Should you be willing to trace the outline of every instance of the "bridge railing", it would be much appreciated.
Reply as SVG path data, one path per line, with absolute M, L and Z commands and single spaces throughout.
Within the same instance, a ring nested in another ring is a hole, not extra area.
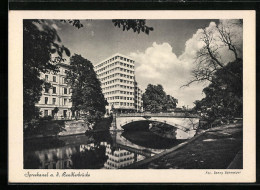
M 198 118 L 199 116 L 192 114 L 182 113 L 184 112 L 176 113 L 150 113 L 144 112 L 142 113 L 118 113 L 117 112 L 116 117 L 175 117 L 186 118 L 184 117 L 189 118 Z

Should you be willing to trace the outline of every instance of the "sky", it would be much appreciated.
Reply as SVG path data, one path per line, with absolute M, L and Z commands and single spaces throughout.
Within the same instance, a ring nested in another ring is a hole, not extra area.
M 226 21 L 212 20 L 167 20 L 146 20 L 146 25 L 154 28 L 149 35 L 142 33 L 134 33 L 133 30 L 124 31 L 120 28 L 114 26 L 111 20 L 86 20 L 82 21 L 84 27 L 79 29 L 68 24 L 53 20 L 52 25 L 58 32 L 63 44 L 73 53 L 79 54 L 91 61 L 93 65 L 116 53 L 120 53 L 132 57 L 135 61 L 135 71 L 136 79 L 142 90 L 144 91 L 148 84 L 161 84 L 167 93 L 178 99 L 178 107 L 187 106 L 190 108 L 194 106 L 193 101 L 202 99 L 205 95 L 201 92 L 208 84 L 206 83 L 194 84 L 188 87 L 180 88 L 181 86 L 186 84 L 191 78 L 191 72 L 194 65 L 194 60 L 195 52 L 201 47 L 201 43 L 198 38 L 202 28 L 210 28 Z M 225 60 L 230 60 L 232 55 L 228 55 L 223 56 Z M 223 49 L 225 55 L 227 51 Z M 242 41 L 240 38 L 238 41 Z M 234 30 L 237 31 L 236 27 Z

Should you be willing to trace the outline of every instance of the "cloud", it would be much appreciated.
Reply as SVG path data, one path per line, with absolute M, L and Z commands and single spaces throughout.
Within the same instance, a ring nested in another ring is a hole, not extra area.
M 162 84 L 166 92 L 166 93 L 170 94 L 179 100 L 178 106 L 187 105 L 190 107 L 194 106 L 193 101 L 202 99 L 204 95 L 203 95 L 202 91 L 209 83 L 195 83 L 189 87 L 181 88 L 180 87 L 188 82 L 192 78 L 191 72 L 194 67 L 194 59 L 198 50 L 202 48 L 204 44 L 200 39 L 202 36 L 202 29 L 198 29 L 191 38 L 187 40 L 185 44 L 185 48 L 182 54 L 178 58 L 172 50 L 172 46 L 168 43 L 164 43 L 160 44 L 153 42 L 152 46 L 147 48 L 144 52 L 138 52 L 140 51 L 130 53 L 129 57 L 130 56 L 136 61 L 136 65 L 135 69 L 137 82 L 138 82 L 143 90 L 144 90 L 149 83 L 154 84 Z M 232 41 L 236 44 L 238 48 L 242 49 L 242 28 L 238 25 L 234 25 L 234 21 L 220 20 L 219 25 L 229 26 L 232 34 Z M 226 63 L 230 61 L 234 60 L 234 56 L 232 52 L 228 51 L 227 47 L 222 47 L 219 51 L 222 61 Z M 206 29 L 208 31 L 212 31 L 213 35 L 216 36 L 216 23 L 212 21 Z M 219 46 L 223 44 L 219 41 L 214 42 L 219 45 Z
M 136 79 L 144 91 L 148 83 L 157 84 L 162 84 L 166 92 L 170 94 L 179 100 L 179 106 L 186 105 L 193 106 L 193 98 L 200 99 L 202 96 L 201 92 L 201 88 L 197 89 L 198 87 L 194 85 L 190 88 L 179 88 L 186 83 L 190 76 L 190 71 L 191 67 L 189 66 L 188 62 L 181 61 L 172 50 L 172 46 L 167 43 L 158 44 L 154 42 L 151 47 L 147 48 L 145 52 L 134 52 L 129 55 L 134 58 L 136 62 Z

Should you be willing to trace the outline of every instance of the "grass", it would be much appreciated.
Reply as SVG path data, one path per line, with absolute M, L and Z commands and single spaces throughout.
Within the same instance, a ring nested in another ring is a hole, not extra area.
M 226 169 L 232 161 L 236 155 L 243 147 L 242 142 L 242 127 L 233 127 L 222 129 L 217 131 L 207 132 L 191 143 L 178 150 L 171 153 L 149 164 L 141 167 L 144 168 L 149 168 L 164 169 L 168 168 L 183 169 Z M 243 167 L 241 165 L 238 169 Z

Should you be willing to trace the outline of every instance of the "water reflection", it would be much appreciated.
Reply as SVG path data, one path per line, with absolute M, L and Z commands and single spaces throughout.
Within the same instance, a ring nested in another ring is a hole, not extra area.
M 28 140 L 24 141 L 24 168 L 27 169 L 99 169 L 103 168 L 108 169 L 115 169 L 122 168 L 136 162 L 152 156 L 165 150 L 168 146 L 172 146 L 179 142 L 175 141 L 171 141 L 167 140 L 163 143 L 153 138 L 159 138 L 146 134 L 141 135 L 139 130 L 138 132 L 103 132 L 72 136 L 61 137 L 57 138 Z M 157 142 L 157 146 L 154 146 L 154 143 L 150 140 Z

